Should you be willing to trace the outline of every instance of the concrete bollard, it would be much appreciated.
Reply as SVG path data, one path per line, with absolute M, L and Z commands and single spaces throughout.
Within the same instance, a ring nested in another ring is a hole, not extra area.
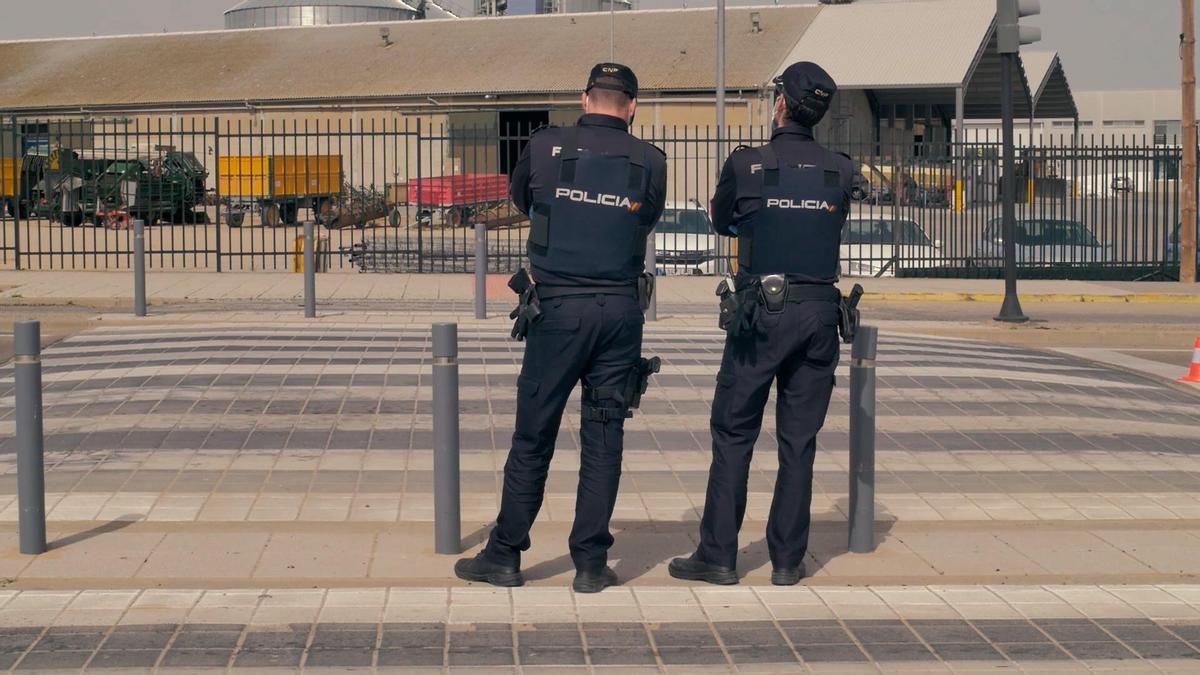
M 486 305 L 487 297 L 486 285 L 488 268 L 488 255 L 487 226 L 483 223 L 475 223 L 475 319 L 487 319 Z
M 646 243 L 645 266 L 646 272 L 656 275 L 656 258 L 655 239 L 652 233 L 647 239 Z M 645 317 L 647 321 L 657 321 L 657 292 L 651 296 L 648 308 L 645 313 Z
M 315 273 L 316 268 L 314 232 L 315 225 L 314 221 L 304 221 L 303 226 L 303 259 L 305 318 L 316 318 Z
M 849 492 L 849 552 L 866 553 L 875 550 L 875 448 L 876 380 L 875 363 L 877 351 L 878 327 L 863 325 L 858 328 L 852 348 L 850 371 L 850 429 L 849 433 L 850 453 Z
M 40 323 L 36 321 L 16 321 L 14 327 L 15 415 L 18 469 L 19 542 L 21 554 L 34 555 L 43 553 L 47 550 L 46 533 L 42 391 L 40 348 Z
M 134 297 L 135 315 L 142 318 L 147 315 L 145 267 L 145 222 L 141 219 L 134 219 L 133 224 L 134 258 L 133 262 L 134 268 Z
M 462 552 L 461 540 L 459 438 L 459 384 L 457 354 L 457 323 L 435 323 L 433 327 L 433 363 L 432 368 L 433 402 L 434 470 L 434 507 L 435 551 L 439 554 L 457 554 Z

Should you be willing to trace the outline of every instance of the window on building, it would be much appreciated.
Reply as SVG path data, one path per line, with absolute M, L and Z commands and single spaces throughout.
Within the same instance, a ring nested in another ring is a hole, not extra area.
M 1103 126 L 1108 127 L 1140 127 L 1145 126 L 1145 120 L 1138 120 L 1119 119 L 1115 120 L 1103 120 Z
M 1154 123 L 1154 143 L 1159 144 L 1163 144 L 1176 143 L 1178 139 L 1182 134 L 1182 128 L 1181 121 L 1175 120 L 1156 120 Z

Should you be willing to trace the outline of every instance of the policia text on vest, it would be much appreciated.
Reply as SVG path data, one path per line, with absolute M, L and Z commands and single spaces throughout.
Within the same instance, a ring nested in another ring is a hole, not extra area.
M 505 586 L 522 585 L 521 554 L 531 546 L 529 531 L 540 508 L 562 416 L 572 391 L 581 384 L 579 487 L 575 521 L 567 544 L 577 572 L 572 587 L 578 592 L 596 592 L 618 582 L 606 559 L 613 540 L 609 528 L 621 472 L 624 420 L 631 417 L 660 361 L 642 357 L 643 310 L 653 289 L 653 277 L 644 264 L 646 242 L 665 205 L 666 156 L 657 148 L 627 133 L 636 108 L 637 82 L 631 70 L 618 64 L 599 64 L 591 71 L 582 101 L 585 113 L 573 127 L 541 129 L 532 135 L 512 173 L 510 192 L 514 203 L 531 218 L 527 249 L 531 269 L 516 273 L 509 285 L 518 295 L 512 336 L 525 342 L 525 354 L 517 384 L 517 410 L 512 444 L 505 468 L 500 511 L 485 548 L 475 557 L 458 561 L 454 572 L 463 579 Z

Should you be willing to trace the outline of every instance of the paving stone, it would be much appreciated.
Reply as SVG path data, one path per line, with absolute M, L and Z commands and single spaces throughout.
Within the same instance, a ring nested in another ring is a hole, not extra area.
M 162 653 L 162 649 L 142 649 L 112 650 L 102 649 L 94 655 L 88 665 L 89 670 L 95 668 L 147 668 L 155 666 Z
M 161 666 L 166 667 L 204 667 L 225 668 L 233 657 L 233 649 L 201 648 L 177 648 L 173 647 L 164 654 Z
M 65 669 L 80 669 L 93 654 L 93 650 L 77 650 L 57 649 L 50 651 L 34 651 L 26 654 L 17 666 L 17 670 L 42 670 Z
M 600 646 L 593 646 L 589 645 L 587 652 L 593 665 L 600 666 L 645 665 L 653 665 L 657 663 L 654 652 L 649 647 L 629 646 L 618 647 Z
M 1060 645 L 1077 659 L 1085 661 L 1096 660 L 1110 660 L 1133 659 L 1137 656 L 1120 644 L 1114 641 L 1103 642 L 1097 641 L 1093 642 L 1059 642 Z
M 804 662 L 823 663 L 854 663 L 867 662 L 868 658 L 859 647 L 853 644 L 794 644 L 794 648 Z
M 411 648 L 379 649 L 377 665 L 381 667 L 388 666 L 409 666 L 413 667 L 434 666 L 441 668 L 444 661 L 444 651 L 440 648 L 432 648 L 410 647 Z
M 233 665 L 236 668 L 248 668 L 281 667 L 294 668 L 299 667 L 304 654 L 304 649 L 255 649 L 251 650 L 243 649 L 238 652 Z
M 308 652 L 305 662 L 305 668 L 333 666 L 342 667 L 370 667 L 374 658 L 373 650 L 360 648 L 328 649 L 318 649 L 314 648 Z
M 1050 642 L 1016 643 L 1007 643 L 999 642 L 994 645 L 1013 661 L 1053 661 L 1070 660 L 1071 656 L 1056 645 Z

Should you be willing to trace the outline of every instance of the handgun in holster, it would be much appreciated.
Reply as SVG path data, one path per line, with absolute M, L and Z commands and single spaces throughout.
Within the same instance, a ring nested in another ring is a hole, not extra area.
M 623 397 L 626 409 L 631 410 L 639 408 L 642 395 L 647 391 L 650 375 L 660 372 L 661 366 L 661 357 L 654 357 L 650 359 L 639 358 L 626 381 Z M 630 412 L 627 416 L 632 416 Z
M 510 313 L 509 318 L 515 320 L 511 335 L 519 341 L 523 341 L 532 326 L 541 315 L 540 301 L 537 294 L 536 285 L 526 269 L 521 268 L 508 280 L 508 287 L 518 295 L 518 305 Z
M 840 316 L 839 331 L 844 343 L 852 343 L 860 322 L 860 313 L 857 306 L 864 292 L 863 287 L 859 284 L 855 284 L 848 296 L 843 295 L 839 303 Z
M 654 274 L 646 272 L 639 275 L 638 282 L 638 297 L 641 310 L 644 312 L 648 310 L 655 288 L 655 278 Z

